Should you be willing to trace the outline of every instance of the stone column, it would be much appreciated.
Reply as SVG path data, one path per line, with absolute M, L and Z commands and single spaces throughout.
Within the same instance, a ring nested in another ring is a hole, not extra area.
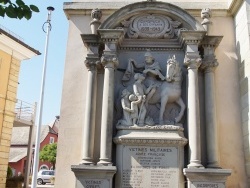
M 93 164 L 94 142 L 95 127 L 96 109 L 97 84 L 97 67 L 100 63 L 100 60 L 98 52 L 99 48 L 99 39 L 97 35 L 92 34 L 88 34 L 86 35 L 82 35 L 82 38 L 84 43 L 88 50 L 88 53 L 85 62 L 85 64 L 88 70 L 88 80 L 86 94 L 86 102 L 85 115 L 83 133 L 83 154 L 81 164 L 86 164 L 84 165 Z
M 218 36 L 205 36 L 202 42 L 202 44 L 204 51 L 204 56 L 201 67 L 204 71 L 205 81 L 205 110 L 206 130 L 207 152 L 207 168 L 220 168 L 218 163 L 219 159 L 218 154 L 218 149 L 217 126 L 217 121 L 215 99 L 215 94 L 214 73 L 215 69 L 218 65 L 218 63 L 215 57 L 214 52 L 215 49 L 221 41 L 222 37 Z
M 206 32 L 190 31 L 182 32 L 183 41 L 184 41 L 186 49 L 185 54 L 184 64 L 187 66 L 188 72 L 188 127 L 190 155 L 190 162 L 187 168 L 204 168 L 201 163 L 201 149 L 200 140 L 201 142 L 200 135 L 200 115 L 199 102 L 198 73 L 198 69 L 201 63 L 201 60 L 198 49 L 198 45 Z
M 118 43 L 120 39 L 123 35 L 123 30 L 119 29 L 100 29 L 99 32 L 103 41 L 105 44 L 105 49 L 103 53 L 102 59 L 102 63 L 105 69 L 104 74 L 104 79 L 103 98 L 102 109 L 101 132 L 100 155 L 100 160 L 97 164 L 104 165 L 112 165 L 112 145 L 113 133 L 112 135 L 113 129 L 113 120 L 114 98 L 114 74 L 115 70 L 118 65 L 117 48 Z

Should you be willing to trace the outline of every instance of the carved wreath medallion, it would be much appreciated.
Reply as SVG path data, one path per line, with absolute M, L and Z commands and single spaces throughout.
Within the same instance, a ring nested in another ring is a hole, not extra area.
M 128 20 L 122 22 L 122 24 L 127 31 L 127 36 L 130 38 L 166 38 L 170 39 L 174 38 L 179 35 L 178 34 L 178 33 L 181 28 L 177 28 L 182 24 L 178 21 L 174 21 L 170 18 L 166 16 L 154 14 L 147 14 L 145 15 L 135 16 L 131 18 Z

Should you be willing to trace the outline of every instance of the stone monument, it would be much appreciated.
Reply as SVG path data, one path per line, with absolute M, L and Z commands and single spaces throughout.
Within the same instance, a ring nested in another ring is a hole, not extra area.
M 86 188 L 90 187 L 107 188 L 115 187 L 120 188 L 151 188 L 156 187 L 175 188 L 211 186 L 225 188 L 226 177 L 230 175 L 231 171 L 226 169 L 220 169 L 218 164 L 217 133 L 214 87 L 214 70 L 218 63 L 215 57 L 215 49 L 220 43 L 222 36 L 208 36 L 209 15 L 210 9 L 204 9 L 201 17 L 205 19 L 201 24 L 185 11 L 176 6 L 166 3 L 153 1 L 130 4 L 115 12 L 101 23 L 101 11 L 97 9 L 93 10 L 91 14 L 93 19 L 91 22 L 92 34 L 81 34 L 83 42 L 88 51 L 85 63 L 88 70 L 87 93 L 83 134 L 83 144 L 82 160 L 77 164 L 71 165 L 77 179 L 76 188 Z M 207 164 L 202 164 L 201 157 L 201 145 L 199 92 L 198 75 L 199 70 L 204 71 L 205 83 L 205 105 L 207 149 Z M 101 114 L 99 161 L 95 159 L 94 140 L 96 134 L 97 102 L 97 71 L 103 71 L 103 80 Z M 188 158 L 186 165 L 184 158 Z

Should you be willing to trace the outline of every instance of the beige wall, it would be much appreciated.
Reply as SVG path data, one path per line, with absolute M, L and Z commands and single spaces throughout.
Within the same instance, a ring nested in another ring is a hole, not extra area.
M 240 96 L 239 89 L 238 60 L 236 54 L 235 35 L 234 26 L 234 22 L 232 17 L 218 17 L 212 19 L 212 24 L 211 31 L 210 35 L 222 35 L 223 38 L 220 44 L 216 50 L 216 56 L 218 60 L 219 65 L 215 73 L 216 95 L 217 112 L 217 116 L 219 139 L 220 163 L 223 168 L 232 169 L 232 175 L 228 179 L 227 185 L 231 188 L 238 187 L 247 187 L 247 181 L 245 172 L 244 161 L 243 142 L 242 138 L 241 121 L 240 105 L 239 100 Z
M 235 21 L 236 41 L 237 49 L 239 61 L 239 71 L 240 87 L 241 117 L 241 121 L 243 133 L 244 148 L 246 168 L 248 179 L 248 183 L 250 184 L 250 134 L 249 128 L 250 130 L 249 113 L 249 88 L 250 84 L 248 78 L 249 80 L 250 74 L 250 39 L 249 34 L 250 36 L 250 6 L 249 1 L 245 1 L 239 10 L 235 17 Z
M 0 50 L 0 107 L 0 188 L 5 188 L 9 155 L 10 143 L 14 118 L 14 111 L 16 100 L 16 95 L 18 83 L 18 78 L 20 66 L 20 62 L 12 58 L 12 56 Z
M 62 99 L 60 117 L 60 127 L 59 131 L 57 156 L 56 173 L 56 179 L 55 186 L 59 188 L 64 187 L 74 187 L 75 182 L 75 178 L 74 173 L 70 170 L 72 165 L 78 165 L 81 160 L 82 144 L 82 130 L 84 119 L 84 112 L 86 96 L 84 91 L 86 91 L 87 75 L 87 70 L 84 64 L 85 57 L 87 53 L 82 41 L 80 34 L 85 33 L 90 33 L 90 29 L 88 25 L 90 18 L 75 15 L 71 17 L 71 19 L 69 22 L 69 31 L 68 42 L 67 46 L 65 67 L 63 84 Z

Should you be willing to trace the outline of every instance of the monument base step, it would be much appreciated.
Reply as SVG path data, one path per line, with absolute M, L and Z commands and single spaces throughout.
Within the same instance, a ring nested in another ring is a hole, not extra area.
M 76 177 L 76 184 L 75 188 L 84 188 L 95 187 L 108 188 L 112 188 L 113 177 L 116 172 L 117 171 L 116 166 L 111 166 L 93 165 L 73 165 L 72 164 L 71 169 L 74 173 Z
M 226 188 L 226 181 L 227 177 L 231 175 L 231 170 L 229 169 L 207 169 L 190 168 L 186 168 L 184 169 L 183 170 L 184 174 L 186 177 L 188 181 L 188 188 L 200 188 L 204 187 L 211 188 Z

